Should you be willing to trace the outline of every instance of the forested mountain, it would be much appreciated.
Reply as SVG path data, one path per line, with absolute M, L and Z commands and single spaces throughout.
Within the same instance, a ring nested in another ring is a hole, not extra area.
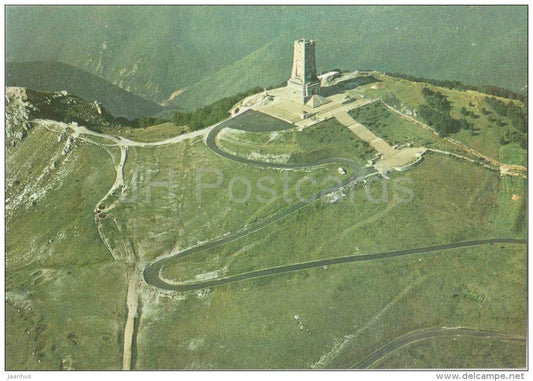
M 317 63 L 319 71 L 334 67 L 401 72 L 428 78 L 453 79 L 476 85 L 495 85 L 524 92 L 527 70 L 527 8 L 523 6 L 498 7 L 494 6 L 403 6 L 397 7 L 375 6 L 265 6 L 261 7 L 249 6 L 156 6 L 152 7 L 122 6 L 97 7 L 71 6 L 63 7 L 13 6 L 6 9 L 6 54 L 8 62 L 45 60 L 64 62 L 97 75 L 127 90 L 156 102 L 192 109 L 252 87 L 278 84 L 289 76 L 293 40 L 304 37 L 317 40 Z

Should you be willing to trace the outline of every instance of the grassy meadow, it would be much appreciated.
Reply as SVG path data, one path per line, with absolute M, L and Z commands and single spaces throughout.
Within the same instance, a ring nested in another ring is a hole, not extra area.
M 8 207 L 13 204 L 6 217 L 6 354 L 6 370 L 51 369 L 119 369 L 121 359 L 121 338 L 125 314 L 124 301 L 126 289 L 124 266 L 114 261 L 99 237 L 93 215 L 94 206 L 115 180 L 112 157 L 116 160 L 118 152 L 108 148 L 111 156 L 102 149 L 81 141 L 75 142 L 73 150 L 63 157 L 61 151 L 66 139 L 58 143 L 57 134 L 37 125 L 29 133 L 26 139 L 9 154 L 6 160 L 6 199 L 16 199 L 19 194 L 26 195 L 19 204 L 7 202 Z
M 177 369 L 290 368 L 348 368 L 355 365 L 374 350 L 401 335 L 422 327 L 465 326 L 521 334 L 525 333 L 525 251 L 523 246 L 509 245 L 497 248 L 491 247 L 452 251 L 380 261 L 355 263 L 308 270 L 224 286 L 180 300 L 162 297 L 143 316 L 139 332 L 138 368 Z M 501 360 L 473 357 L 472 362 L 478 367 L 492 367 L 501 364 Z M 515 350 L 512 364 L 525 366 L 525 347 Z M 432 361 L 440 366 L 454 366 L 437 353 Z M 443 348 L 452 356 L 457 346 Z M 474 292 L 482 296 L 482 300 L 467 297 Z

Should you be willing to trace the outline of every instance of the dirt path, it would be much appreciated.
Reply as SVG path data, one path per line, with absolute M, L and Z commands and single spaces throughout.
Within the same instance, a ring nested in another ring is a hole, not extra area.
M 124 138 L 92 131 L 82 126 L 46 120 L 35 120 L 50 131 L 60 134 L 68 134 L 74 138 L 82 140 L 108 150 L 108 147 L 118 147 L 120 151 L 120 160 L 115 165 L 116 174 L 114 183 L 103 197 L 99 200 L 94 209 L 96 213 L 103 213 L 114 207 L 107 202 L 108 198 L 119 190 L 124 190 L 125 183 L 123 170 L 127 159 L 128 147 L 159 146 L 178 143 L 189 139 L 208 134 L 214 126 L 190 133 L 181 135 L 157 142 L 146 143 L 142 142 L 137 142 Z M 139 280 L 137 262 L 132 248 L 124 247 L 124 255 L 120 255 L 122 250 L 111 247 L 106 237 L 98 217 L 95 218 L 99 235 L 105 246 L 115 260 L 129 265 L 127 298 L 126 302 L 127 310 L 127 316 L 124 328 L 122 370 L 129 370 L 133 367 L 132 350 L 134 343 L 134 334 L 139 304 L 138 286 Z M 97 141 L 94 137 L 104 141 Z M 105 206 L 100 209 L 101 204 Z
M 140 142 L 131 140 L 123 137 L 100 133 L 90 130 L 83 126 L 78 125 L 40 119 L 36 119 L 35 121 L 40 123 L 48 129 L 57 132 L 64 132 L 67 128 L 73 131 L 72 135 L 76 138 L 83 135 L 91 136 L 112 141 L 114 144 L 105 144 L 85 139 L 88 141 L 99 146 L 111 146 L 115 145 L 121 147 L 127 147 L 131 146 L 136 147 L 142 147 L 159 146 L 178 143 L 190 139 L 201 136 L 205 136 L 218 124 L 223 123 L 221 122 L 209 127 L 203 129 L 180 135 L 157 142 Z M 54 124 L 60 131 L 51 128 L 50 124 Z
M 486 168 L 500 173 L 500 176 L 507 176 L 520 177 L 527 180 L 527 175 L 521 172 L 517 172 L 509 171 L 506 166 L 500 166 L 499 168 L 489 164 L 472 159 L 466 156 L 457 154 L 452 152 L 432 148 L 428 148 L 427 151 L 454 157 L 463 160 L 468 161 L 474 164 L 480 165 Z
M 135 271 L 132 274 L 129 281 L 127 297 L 127 308 L 128 312 L 124 332 L 123 357 L 122 370 L 130 370 L 132 366 L 132 355 L 131 351 L 132 347 L 134 330 L 135 320 L 138 308 L 138 295 L 137 288 L 138 278 Z

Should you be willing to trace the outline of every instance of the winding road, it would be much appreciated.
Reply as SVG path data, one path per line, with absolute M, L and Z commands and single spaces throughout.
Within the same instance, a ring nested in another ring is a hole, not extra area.
M 350 174 L 342 181 L 315 194 L 306 201 L 299 202 L 279 210 L 271 217 L 246 226 L 236 232 L 212 241 L 158 258 L 143 269 L 143 274 L 145 282 L 159 289 L 174 291 L 188 291 L 209 288 L 252 279 L 301 270 L 345 263 L 379 260 L 417 254 L 423 254 L 484 245 L 511 244 L 527 245 L 526 239 L 498 238 L 448 243 L 430 246 L 374 253 L 343 256 L 272 267 L 215 279 L 201 281 L 177 282 L 166 280 L 161 277 L 161 270 L 164 266 L 181 258 L 203 251 L 211 249 L 241 238 L 260 230 L 315 201 L 322 196 L 356 183 L 366 177 L 378 174 L 374 169 L 365 168 L 346 158 L 329 158 L 324 160 L 308 163 L 285 164 L 257 161 L 231 154 L 220 149 L 217 144 L 216 137 L 225 128 L 229 127 L 246 131 L 255 131 L 246 126 L 236 125 L 237 116 L 206 129 L 157 142 L 150 143 L 136 142 L 125 138 L 93 132 L 81 126 L 53 123 L 49 125 L 43 121 L 45 128 L 59 132 L 65 131 L 67 127 L 73 130 L 73 136 L 86 135 L 111 140 L 112 144 L 104 144 L 86 139 L 94 144 L 102 146 L 116 146 L 120 148 L 120 159 L 115 168 L 117 173 L 116 179 L 112 187 L 97 205 L 103 204 L 112 193 L 124 184 L 123 167 L 127 157 L 127 150 L 129 146 L 145 147 L 172 144 L 198 136 L 206 136 L 205 141 L 208 148 L 216 154 L 227 159 L 255 167 L 289 170 L 310 168 L 335 163 L 351 168 Z M 471 336 L 524 343 L 524 338 L 515 335 L 463 328 L 438 328 L 416 332 L 397 338 L 374 352 L 353 368 L 368 368 L 392 352 L 411 343 L 435 337 L 448 336 Z M 125 328 L 123 369 L 130 369 L 132 363 L 131 354 L 131 345 L 133 338 L 133 324 L 137 309 L 138 297 L 136 291 L 137 279 L 132 277 L 129 284 L 127 302 L 128 316 Z M 264 128 L 262 131 L 278 131 L 294 127 L 291 123 Z M 105 237 L 99 226 L 99 232 L 105 244 Z M 114 257 L 113 250 L 106 245 Z M 59 124 L 60 130 L 56 129 Z
M 412 343 L 432 338 L 448 336 L 466 336 L 505 341 L 509 341 L 513 342 L 522 343 L 526 343 L 526 338 L 522 336 L 513 334 L 495 332 L 473 329 L 457 327 L 452 328 L 442 327 L 444 328 L 433 329 L 429 329 L 408 334 L 395 339 L 371 354 L 362 361 L 352 368 L 357 369 L 367 369 L 377 362 L 385 357 L 392 352 Z
M 344 263 L 390 258 L 414 254 L 419 254 L 452 249 L 493 244 L 526 244 L 525 240 L 506 238 L 498 238 L 450 243 L 432 246 L 361 255 L 361 254 L 311 261 L 268 268 L 216 279 L 194 282 L 175 282 L 161 278 L 161 270 L 164 266 L 181 258 L 203 251 L 215 248 L 258 231 L 269 225 L 302 208 L 324 195 L 335 191 L 351 183 L 355 183 L 364 177 L 376 174 L 348 159 L 338 158 L 331 158 L 312 163 L 298 164 L 283 164 L 257 161 L 234 155 L 220 149 L 217 144 L 216 137 L 224 128 L 228 128 L 228 124 L 222 123 L 212 128 L 206 138 L 206 144 L 214 153 L 231 160 L 250 165 L 267 168 L 291 169 L 315 167 L 331 163 L 337 163 L 349 166 L 353 173 L 341 182 L 316 194 L 305 201 L 296 203 L 275 213 L 272 217 L 258 222 L 224 237 L 209 242 L 205 244 L 179 251 L 157 259 L 144 269 L 144 278 L 147 283 L 161 289 L 175 291 L 188 291 L 214 287 L 256 278 L 323 266 Z M 294 127 L 287 124 L 264 129 L 262 131 L 277 131 Z M 247 131 L 255 131 L 234 122 L 235 118 L 230 123 L 231 128 Z
M 227 159 L 256 167 L 289 170 L 310 168 L 335 163 L 351 168 L 351 174 L 342 181 L 311 196 L 308 200 L 298 202 L 280 210 L 270 217 L 247 226 L 233 233 L 207 243 L 157 258 L 143 270 L 144 279 L 148 284 L 161 289 L 175 291 L 188 291 L 219 286 L 251 279 L 335 264 L 384 259 L 415 254 L 421 254 L 445 250 L 483 245 L 504 244 L 526 244 L 526 240 L 507 238 L 499 238 L 449 243 L 425 247 L 375 253 L 350 255 L 287 265 L 257 270 L 216 279 L 194 282 L 175 282 L 163 279 L 161 275 L 161 270 L 164 266 L 181 258 L 203 251 L 215 248 L 258 231 L 276 222 L 315 201 L 325 195 L 362 180 L 363 178 L 377 174 L 374 169 L 365 168 L 351 160 L 343 158 L 331 158 L 309 163 L 284 164 L 252 160 L 247 158 L 231 154 L 219 148 L 216 141 L 217 135 L 225 128 L 229 128 L 252 132 L 257 131 L 257 127 L 238 123 L 239 116 L 249 113 L 258 113 L 250 110 L 236 117 L 229 119 L 206 129 L 153 143 L 136 142 L 128 139 L 99 133 L 89 130 L 82 126 L 68 125 L 74 131 L 74 136 L 89 135 L 110 140 L 121 149 L 121 157 L 117 168 L 117 179 L 109 191 L 98 204 L 102 203 L 110 194 L 114 190 L 123 184 L 122 168 L 126 159 L 127 146 L 157 146 L 177 143 L 183 140 L 198 136 L 206 136 L 205 141 L 208 148 L 218 155 Z M 267 124 L 261 127 L 262 132 L 287 130 L 295 127 L 287 122 L 282 124 Z M 43 123 L 47 129 L 53 129 Z M 68 126 L 64 124 L 63 129 Z M 95 142 L 91 143 L 102 145 Z
M 275 222 L 315 201 L 321 197 L 349 185 L 357 182 L 366 177 L 376 175 L 376 171 L 370 168 L 366 168 L 351 160 L 343 158 L 329 158 L 314 162 L 306 163 L 276 163 L 252 160 L 244 157 L 234 155 L 219 148 L 216 141 L 217 135 L 225 128 L 230 128 L 252 132 L 258 129 L 246 124 L 242 125 L 237 122 L 239 117 L 248 113 L 255 113 L 263 115 L 254 111 L 247 111 L 239 116 L 214 126 L 209 132 L 205 141 L 208 148 L 218 155 L 237 162 L 262 168 L 267 168 L 288 170 L 309 168 L 322 166 L 333 163 L 348 166 L 351 170 L 351 174 L 342 181 L 313 195 L 306 200 L 298 202 L 277 212 L 269 218 L 258 222 L 224 237 L 210 242 L 159 258 L 144 269 L 144 278 L 147 283 L 159 288 L 167 290 L 192 290 L 211 287 L 241 280 L 284 272 L 276 268 L 261 270 L 257 272 L 242 274 L 231 277 L 185 285 L 174 284 L 162 279 L 160 275 L 161 268 L 169 263 L 197 252 L 214 248 L 238 239 L 255 232 Z M 295 127 L 287 122 L 280 124 L 265 124 L 261 130 L 262 132 L 286 130 Z M 262 274 L 265 270 L 271 273 Z
M 217 135 L 225 128 L 229 128 L 242 131 L 253 132 L 257 132 L 257 128 L 237 123 L 232 123 L 244 114 L 242 114 L 234 118 L 217 125 L 210 130 L 206 138 L 205 143 L 209 149 L 218 155 L 233 161 L 262 168 L 282 169 L 286 170 L 301 169 L 317 167 L 333 163 L 337 163 L 346 165 L 350 167 L 354 173 L 347 181 L 347 183 L 354 180 L 356 177 L 360 176 L 362 172 L 371 173 L 375 173 L 375 169 L 365 168 L 353 161 L 348 159 L 334 157 L 314 162 L 302 163 L 277 163 L 253 160 L 240 156 L 234 155 L 223 150 L 218 147 L 216 140 Z M 276 125 L 266 125 L 260 132 L 267 132 L 280 131 L 295 128 L 293 124 L 284 123 Z M 251 110 L 245 113 L 259 113 Z

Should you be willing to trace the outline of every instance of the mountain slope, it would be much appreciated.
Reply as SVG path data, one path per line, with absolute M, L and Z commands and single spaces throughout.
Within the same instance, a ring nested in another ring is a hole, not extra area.
M 455 79 L 476 85 L 491 84 L 522 92 L 526 83 L 527 45 L 527 7 L 515 6 L 502 7 L 494 6 L 324 6 L 302 7 L 293 6 L 239 7 L 171 6 L 157 7 L 6 7 L 6 56 L 8 61 L 52 60 L 65 62 L 100 76 L 125 89 L 158 103 L 168 100 L 172 93 L 187 89 L 175 99 L 175 104 L 195 108 L 216 99 L 256 85 L 276 84 L 288 77 L 290 69 L 292 40 L 303 37 L 317 39 L 317 66 L 323 70 L 335 66 L 342 66 L 348 69 L 367 68 L 441 79 Z M 213 80 L 227 82 L 222 88 L 211 86 Z
M 58 91 L 65 90 L 90 102 L 97 100 L 109 111 L 116 116 L 122 116 L 131 119 L 153 115 L 164 110 L 164 107 L 135 95 L 96 76 L 67 64 L 56 62 L 27 62 L 17 63 L 6 63 L 6 86 L 25 87 L 41 91 Z
M 124 319 L 123 295 L 126 289 L 125 266 L 113 260 L 100 237 L 94 219 L 93 211 L 98 201 L 113 183 L 116 173 L 114 169 L 119 155 L 116 147 L 108 147 L 107 151 L 68 134 L 59 134 L 47 128 L 54 127 L 54 122 L 46 123 L 36 122 L 25 138 L 10 151 L 6 158 L 6 242 L 5 249 L 6 273 L 6 323 L 9 327 L 7 349 L 12 355 L 6 362 L 6 369 L 118 369 L 121 360 L 120 329 Z M 106 353 L 105 358 L 98 357 L 100 351 Z
M 292 59 L 292 41 L 303 36 L 317 40 L 316 57 L 318 70 L 324 71 L 336 67 L 352 70 L 369 68 L 380 71 L 390 71 L 393 67 L 402 72 L 430 78 L 457 80 L 469 84 L 502 86 L 521 91 L 526 84 L 527 60 L 518 50 L 525 38 L 524 24 L 509 25 L 504 21 L 514 18 L 518 9 L 489 9 L 448 7 L 444 12 L 438 7 L 379 7 L 366 18 L 353 18 L 342 16 L 342 27 L 335 28 L 326 20 L 281 35 L 245 57 L 209 76 L 187 89 L 174 100 L 183 108 L 193 108 L 213 101 L 221 97 L 254 86 L 276 85 L 289 78 Z M 480 22 L 484 19 L 499 32 L 489 31 Z M 429 21 L 436 23 L 431 28 Z
M 6 155 L 6 243 L 5 248 L 6 370 L 117 369 L 128 359 L 134 369 L 350 369 L 391 342 L 429 327 L 472 327 L 520 338 L 527 336 L 527 180 L 517 176 L 502 176 L 498 168 L 491 169 L 455 142 L 439 138 L 413 118 L 421 106 L 435 103 L 427 96 L 427 88 L 449 101 L 449 115 L 468 121 L 469 128 L 451 134 L 455 140 L 498 160 L 528 156 L 525 149 L 501 144 L 514 122 L 512 110 L 525 105 L 517 100 L 489 98 L 483 93 L 450 89 L 375 73 L 372 82 L 356 79 L 360 86 L 347 91 L 359 106 L 350 111 L 352 117 L 390 145 L 426 146 L 435 149 L 407 172 L 389 171 L 390 184 L 369 176 L 362 185 L 345 187 L 329 197 L 306 198 L 313 192 L 331 193 L 331 180 L 344 182 L 337 163 L 284 170 L 257 166 L 272 153 L 314 162 L 322 152 L 362 159 L 375 153 L 332 119 L 298 131 L 296 127 L 258 112 L 241 114 L 219 126 L 226 128 L 226 148 L 256 154 L 254 165 L 209 144 L 215 128 L 170 141 L 158 131 L 120 130 L 95 134 L 66 121 L 74 117 L 83 124 L 100 114 L 98 107 L 62 93 L 43 94 L 19 88 L 6 89 L 6 130 L 18 139 Z M 521 344 L 510 350 L 493 337 L 485 347 L 467 337 L 438 345 L 438 351 L 424 351 L 423 363 L 439 369 L 476 368 L 518 368 L 527 365 L 526 346 Z M 175 293 L 160 289 L 137 278 L 154 259 L 175 258 L 161 269 L 160 276 L 180 284 L 207 287 L 202 290 Z M 199 182 L 201 170 L 215 170 L 219 181 Z M 378 365 L 402 368 L 414 363 L 409 357 Z M 235 274 L 242 279 L 231 284 L 207 286 Z M 509 239 L 496 244 L 461 246 L 488 241 L 496 236 Z M 236 179 L 251 186 L 233 188 Z M 394 102 L 390 108 L 371 99 Z M 266 189 L 259 186 L 265 178 L 271 183 Z M 124 355 L 131 342 L 133 357 Z M 350 264 L 345 258 L 364 258 Z M 264 200 L 262 189 L 272 196 Z M 54 120 L 33 120 L 36 116 Z

